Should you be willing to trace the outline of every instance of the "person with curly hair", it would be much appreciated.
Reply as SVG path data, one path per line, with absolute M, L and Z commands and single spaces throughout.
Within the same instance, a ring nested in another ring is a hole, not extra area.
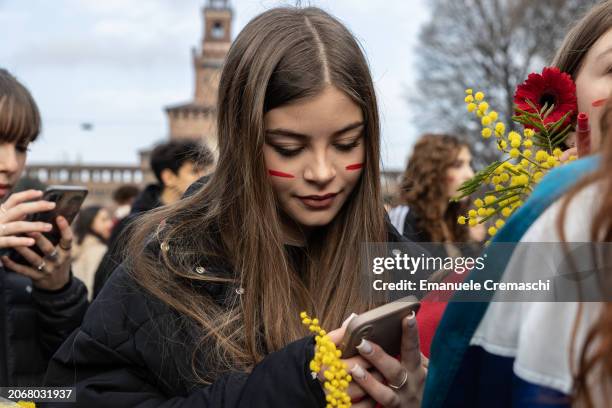
M 425 134 L 417 141 L 402 178 L 400 201 L 403 204 L 391 210 L 389 215 L 394 226 L 408 239 L 415 242 L 438 242 L 448 244 L 482 240 L 484 236 L 482 229 L 475 228 L 472 232 L 468 226 L 458 224 L 456 220 L 466 209 L 467 201 L 449 202 L 456 193 L 461 184 L 470 179 L 474 174 L 471 164 L 472 157 L 468 145 L 451 134 Z M 445 252 L 450 252 L 447 244 Z

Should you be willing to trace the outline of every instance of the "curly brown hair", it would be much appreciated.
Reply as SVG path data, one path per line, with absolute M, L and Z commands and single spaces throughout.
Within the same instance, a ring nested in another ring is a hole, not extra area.
M 431 242 L 443 242 L 449 240 L 456 242 L 465 242 L 469 240 L 469 233 L 468 226 L 457 224 L 457 217 L 466 211 L 466 204 L 454 202 L 450 203 L 446 188 L 446 173 L 448 168 L 452 166 L 462 148 L 469 146 L 454 135 L 446 134 L 425 134 L 419 140 L 415 146 L 402 178 L 400 198 L 402 202 L 410 207 L 418 216 L 417 225 L 419 229 L 427 232 Z M 445 224 L 450 237 L 445 236 L 443 225 Z

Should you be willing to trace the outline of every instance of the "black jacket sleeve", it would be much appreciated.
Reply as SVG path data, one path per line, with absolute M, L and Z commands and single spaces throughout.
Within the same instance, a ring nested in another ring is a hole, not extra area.
M 87 291 L 84 284 L 79 280 L 71 276 L 69 283 L 59 291 L 45 291 L 34 287 L 32 293 L 32 299 L 37 311 L 39 332 L 38 332 L 41 348 L 46 356 L 46 358 L 50 358 L 60 346 L 77 327 L 79 327 L 85 315 L 88 306 L 87 295 Z
M 213 407 L 218 408 L 241 407 L 324 407 L 324 393 L 317 380 L 311 378 L 307 363 L 312 359 L 314 341 L 312 337 L 301 339 L 266 357 L 249 373 L 233 372 L 222 375 L 209 385 L 187 385 L 179 379 L 189 366 L 182 363 L 192 351 L 182 346 L 173 350 L 159 333 L 177 317 L 168 309 L 162 310 L 147 306 L 151 301 L 143 291 L 128 289 L 123 268 L 118 268 L 88 312 L 82 327 L 73 333 L 58 351 L 50 363 L 45 382 L 49 386 L 76 386 L 77 407 L 123 407 L 138 408 L 161 407 Z M 51 407 L 75 407 L 74 403 L 44 405 Z
M 123 260 L 122 251 L 127 241 L 126 237 L 129 233 L 129 228 L 130 224 L 137 216 L 130 214 L 118 222 L 118 224 L 114 227 L 108 244 L 108 248 L 97 269 L 94 278 L 93 298 L 97 297 L 115 269 L 121 264 Z

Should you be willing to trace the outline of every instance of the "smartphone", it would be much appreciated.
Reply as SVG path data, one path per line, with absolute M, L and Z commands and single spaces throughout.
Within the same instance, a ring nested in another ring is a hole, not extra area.
M 420 307 L 420 304 L 415 296 L 409 296 L 390 303 L 389 303 L 366 312 L 351 319 L 346 329 L 344 337 L 341 343 L 342 358 L 349 358 L 359 354 L 356 348 L 364 338 L 382 347 L 386 353 L 392 356 L 396 356 L 400 354 L 402 331 L 401 323 L 403 319 L 413 313 L 416 314 Z
M 42 233 L 54 246 L 59 244 L 61 237 L 61 233 L 55 219 L 59 216 L 64 216 L 70 225 L 78 213 L 88 193 L 87 188 L 74 186 L 56 185 L 51 185 L 45 191 L 41 199 L 46 201 L 55 202 L 57 207 L 50 211 L 32 214 L 27 217 L 26 221 L 50 223 L 53 226 L 51 231 Z M 29 264 L 18 252 L 12 251 L 10 258 L 16 262 L 23 264 Z M 29 248 L 41 256 L 45 256 L 36 244 Z

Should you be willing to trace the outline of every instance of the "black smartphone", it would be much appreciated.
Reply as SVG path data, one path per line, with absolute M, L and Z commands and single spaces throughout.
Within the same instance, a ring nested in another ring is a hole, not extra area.
M 57 225 L 56 220 L 57 216 L 64 216 L 70 225 L 77 215 L 88 193 L 87 188 L 74 186 L 56 185 L 52 185 L 46 189 L 41 199 L 46 201 L 55 202 L 57 207 L 50 211 L 32 214 L 27 217 L 26 221 L 50 223 L 53 226 L 51 231 L 42 233 L 54 246 L 59 244 L 61 237 L 61 233 Z M 29 264 L 20 254 L 13 250 L 9 256 L 14 261 L 21 264 Z M 41 256 L 45 256 L 36 244 L 29 248 Z

